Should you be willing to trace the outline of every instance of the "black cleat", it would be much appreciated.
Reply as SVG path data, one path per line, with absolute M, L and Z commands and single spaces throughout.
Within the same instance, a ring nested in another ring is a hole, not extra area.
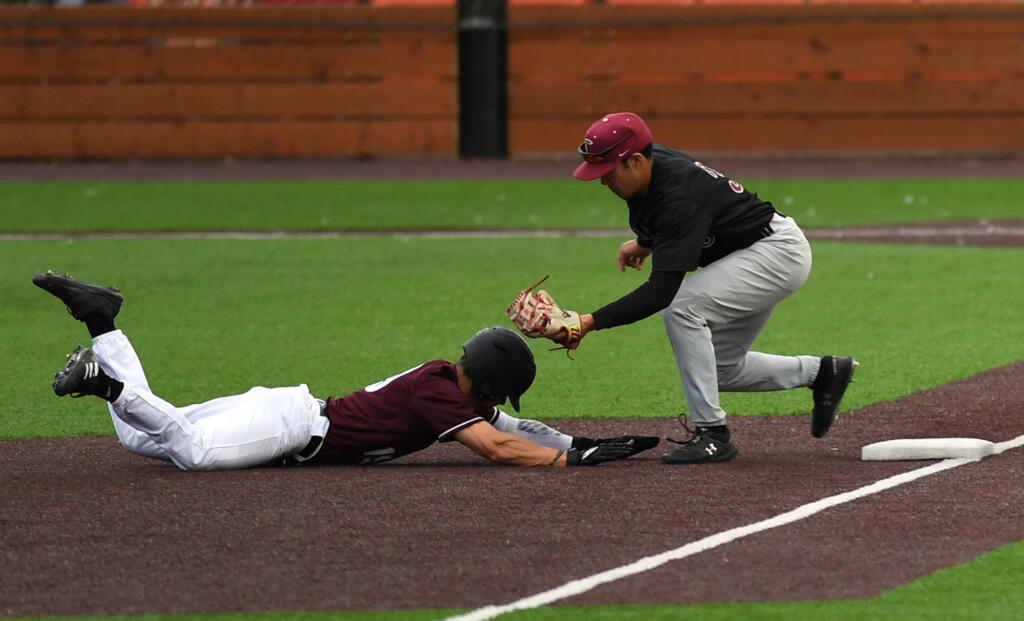
M 738 454 L 738 447 L 732 442 L 731 435 L 727 430 L 722 434 L 699 427 L 691 429 L 680 419 L 681 424 L 690 434 L 690 438 L 682 442 L 670 440 L 680 445 L 679 447 L 661 457 L 661 462 L 669 464 L 687 464 L 709 462 L 721 462 L 733 460 Z
M 83 322 L 86 317 L 102 317 L 112 321 L 117 315 L 123 302 L 122 294 L 118 288 L 93 284 L 78 280 L 66 274 L 59 275 L 49 271 L 45 273 L 37 273 L 33 278 L 33 283 L 61 300 L 67 307 L 69 313 L 75 318 Z
M 67 362 L 64 368 L 56 374 L 52 384 L 54 392 L 58 396 L 70 395 L 75 398 L 91 395 L 99 396 L 103 388 L 101 380 L 102 371 L 91 350 L 79 345 L 72 353 L 67 356 Z
M 812 416 L 812 435 L 817 438 L 823 437 L 829 430 L 837 416 L 841 401 L 848 386 L 852 381 L 855 367 L 859 366 L 858 362 L 851 357 L 823 356 L 818 376 L 811 386 L 813 393 L 814 406 Z

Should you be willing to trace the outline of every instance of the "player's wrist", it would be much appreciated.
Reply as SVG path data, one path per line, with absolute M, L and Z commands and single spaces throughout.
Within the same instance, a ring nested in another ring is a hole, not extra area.
M 590 331 L 594 329 L 595 323 L 593 315 L 588 313 L 580 315 L 580 319 L 581 337 L 586 334 Z

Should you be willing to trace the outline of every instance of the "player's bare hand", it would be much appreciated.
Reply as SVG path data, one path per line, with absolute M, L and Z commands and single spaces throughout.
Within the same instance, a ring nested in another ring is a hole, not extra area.
M 636 239 L 624 242 L 620 247 L 618 255 L 618 263 L 620 271 L 625 271 L 626 266 L 637 270 L 641 270 L 647 257 L 652 253 L 651 249 L 640 246 Z

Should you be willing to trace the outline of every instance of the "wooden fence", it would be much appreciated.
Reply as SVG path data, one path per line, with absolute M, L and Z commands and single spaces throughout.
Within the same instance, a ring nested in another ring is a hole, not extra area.
M 657 140 L 695 150 L 753 151 L 996 151 L 1024 149 L 1024 5 L 905 5 L 667 6 L 512 7 L 509 37 L 509 145 L 514 154 L 574 149 L 587 126 L 607 111 L 630 110 L 646 118 Z
M 608 111 L 630 110 L 645 116 L 660 141 L 693 150 L 787 152 L 1024 151 L 1024 4 L 680 5 L 597 4 L 549 6 L 511 3 L 507 23 L 508 100 L 507 139 L 511 156 L 572 153 L 588 124 Z M 297 156 L 458 155 L 458 48 L 454 6 L 354 6 L 177 9 L 88 6 L 69 10 L 19 7 L 0 9 L 0 158 L 292 157 Z
M 350 7 L 155 9 L 108 7 L 71 9 L 0 9 L 0 158 L 33 158 L 383 155 L 414 153 L 453 153 L 456 147 L 457 119 L 454 8 Z

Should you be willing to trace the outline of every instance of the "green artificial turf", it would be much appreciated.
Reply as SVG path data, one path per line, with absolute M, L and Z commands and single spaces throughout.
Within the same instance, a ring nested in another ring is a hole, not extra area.
M 5 183 L 0 198 L 3 232 L 239 230 L 308 230 L 404 228 L 628 228 L 625 204 L 597 182 L 546 180 L 540 181 L 259 182 L 121 183 Z M 1023 217 L 1024 211 L 1018 199 L 1024 192 L 1024 179 L 913 180 L 743 180 L 746 185 L 806 227 L 937 220 Z
M 51 268 L 122 288 L 126 301 L 118 322 L 134 340 L 156 392 L 180 405 L 247 390 L 250 386 L 307 383 L 317 395 L 339 395 L 432 358 L 457 359 L 463 342 L 482 326 L 509 324 L 504 312 L 514 293 L 552 270 L 545 287 L 568 307 L 588 312 L 637 286 L 646 275 L 615 268 L 616 240 L 574 238 L 541 243 L 533 239 L 365 239 L 32 241 L 0 243 L 0 292 L 8 302 L 0 310 L 0 323 L 8 328 L 3 369 L 10 385 L 22 388 L 8 394 L 0 413 L 0 438 L 54 436 L 111 432 L 104 407 L 89 400 L 56 399 L 48 383 L 74 345 L 89 342 L 83 326 L 69 317 L 58 301 L 30 283 L 33 272 Z M 862 363 L 843 408 L 850 409 L 901 396 L 1024 358 L 1024 292 L 1017 284 L 1024 267 L 1024 253 L 1017 250 L 815 242 L 815 267 L 804 289 L 782 303 L 756 348 L 780 354 L 851 354 Z M 539 364 L 538 379 L 523 399 L 523 415 L 540 418 L 671 416 L 685 408 L 675 364 L 659 315 L 632 325 L 588 335 L 572 361 L 562 352 L 549 352 L 547 340 L 530 340 Z M 808 390 L 771 393 L 725 393 L 722 404 L 732 414 L 807 414 L 811 404 Z

